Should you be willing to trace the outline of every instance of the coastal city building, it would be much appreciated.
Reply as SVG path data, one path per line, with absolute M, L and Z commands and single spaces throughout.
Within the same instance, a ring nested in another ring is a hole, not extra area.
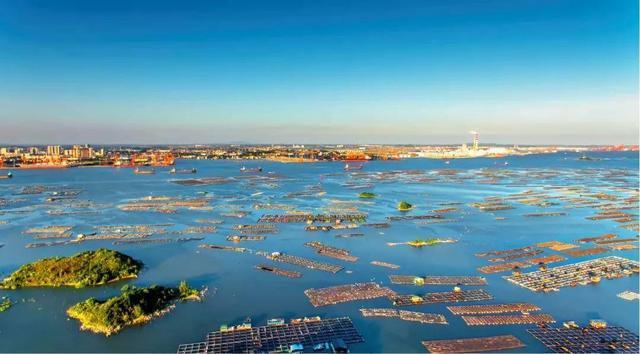
M 0 146 L 0 167 L 11 168 L 60 168 L 97 165 L 120 167 L 149 166 L 166 166 L 173 165 L 176 159 L 216 160 L 221 159 L 248 160 L 268 160 L 286 163 L 303 163 L 325 161 L 344 161 L 350 170 L 356 168 L 363 162 L 374 160 L 394 160 L 414 158 L 424 158 L 449 160 L 480 157 L 497 158 L 535 154 L 546 154 L 562 152 L 577 152 L 585 154 L 591 151 L 638 151 L 638 145 L 596 146 L 507 146 L 487 144 L 481 145 L 478 132 L 472 132 L 472 144 L 450 145 L 299 145 L 176 145 L 158 147 L 132 146 L 101 146 L 97 148 L 87 144 L 67 146 L 54 145 L 42 146 Z

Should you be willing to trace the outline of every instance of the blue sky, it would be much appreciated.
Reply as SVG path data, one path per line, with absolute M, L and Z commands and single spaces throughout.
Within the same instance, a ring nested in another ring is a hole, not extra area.
M 479 131 L 484 142 L 538 144 L 638 143 L 638 3 L 634 0 L 588 1 L 545 0 L 465 1 L 239 1 L 22 1 L 0 0 L 0 143 L 214 143 L 218 142 L 299 143 L 457 143 L 469 140 L 468 130 Z

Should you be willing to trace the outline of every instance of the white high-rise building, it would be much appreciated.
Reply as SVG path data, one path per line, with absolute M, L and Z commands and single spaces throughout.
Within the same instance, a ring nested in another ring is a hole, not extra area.
M 61 146 L 57 145 L 55 146 L 47 146 L 47 155 L 53 156 L 57 156 L 61 155 Z

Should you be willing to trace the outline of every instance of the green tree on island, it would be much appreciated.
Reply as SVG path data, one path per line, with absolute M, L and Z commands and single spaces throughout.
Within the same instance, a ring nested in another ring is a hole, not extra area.
M 401 201 L 397 206 L 398 210 L 403 211 L 407 211 L 413 209 L 414 206 L 411 204 L 405 201 Z

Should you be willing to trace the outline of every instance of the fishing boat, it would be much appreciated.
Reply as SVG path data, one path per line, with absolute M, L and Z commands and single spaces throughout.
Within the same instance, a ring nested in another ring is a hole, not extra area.
M 589 156 L 585 154 L 584 154 L 577 159 L 580 161 L 597 161 L 602 160 L 599 158 L 594 158 Z

